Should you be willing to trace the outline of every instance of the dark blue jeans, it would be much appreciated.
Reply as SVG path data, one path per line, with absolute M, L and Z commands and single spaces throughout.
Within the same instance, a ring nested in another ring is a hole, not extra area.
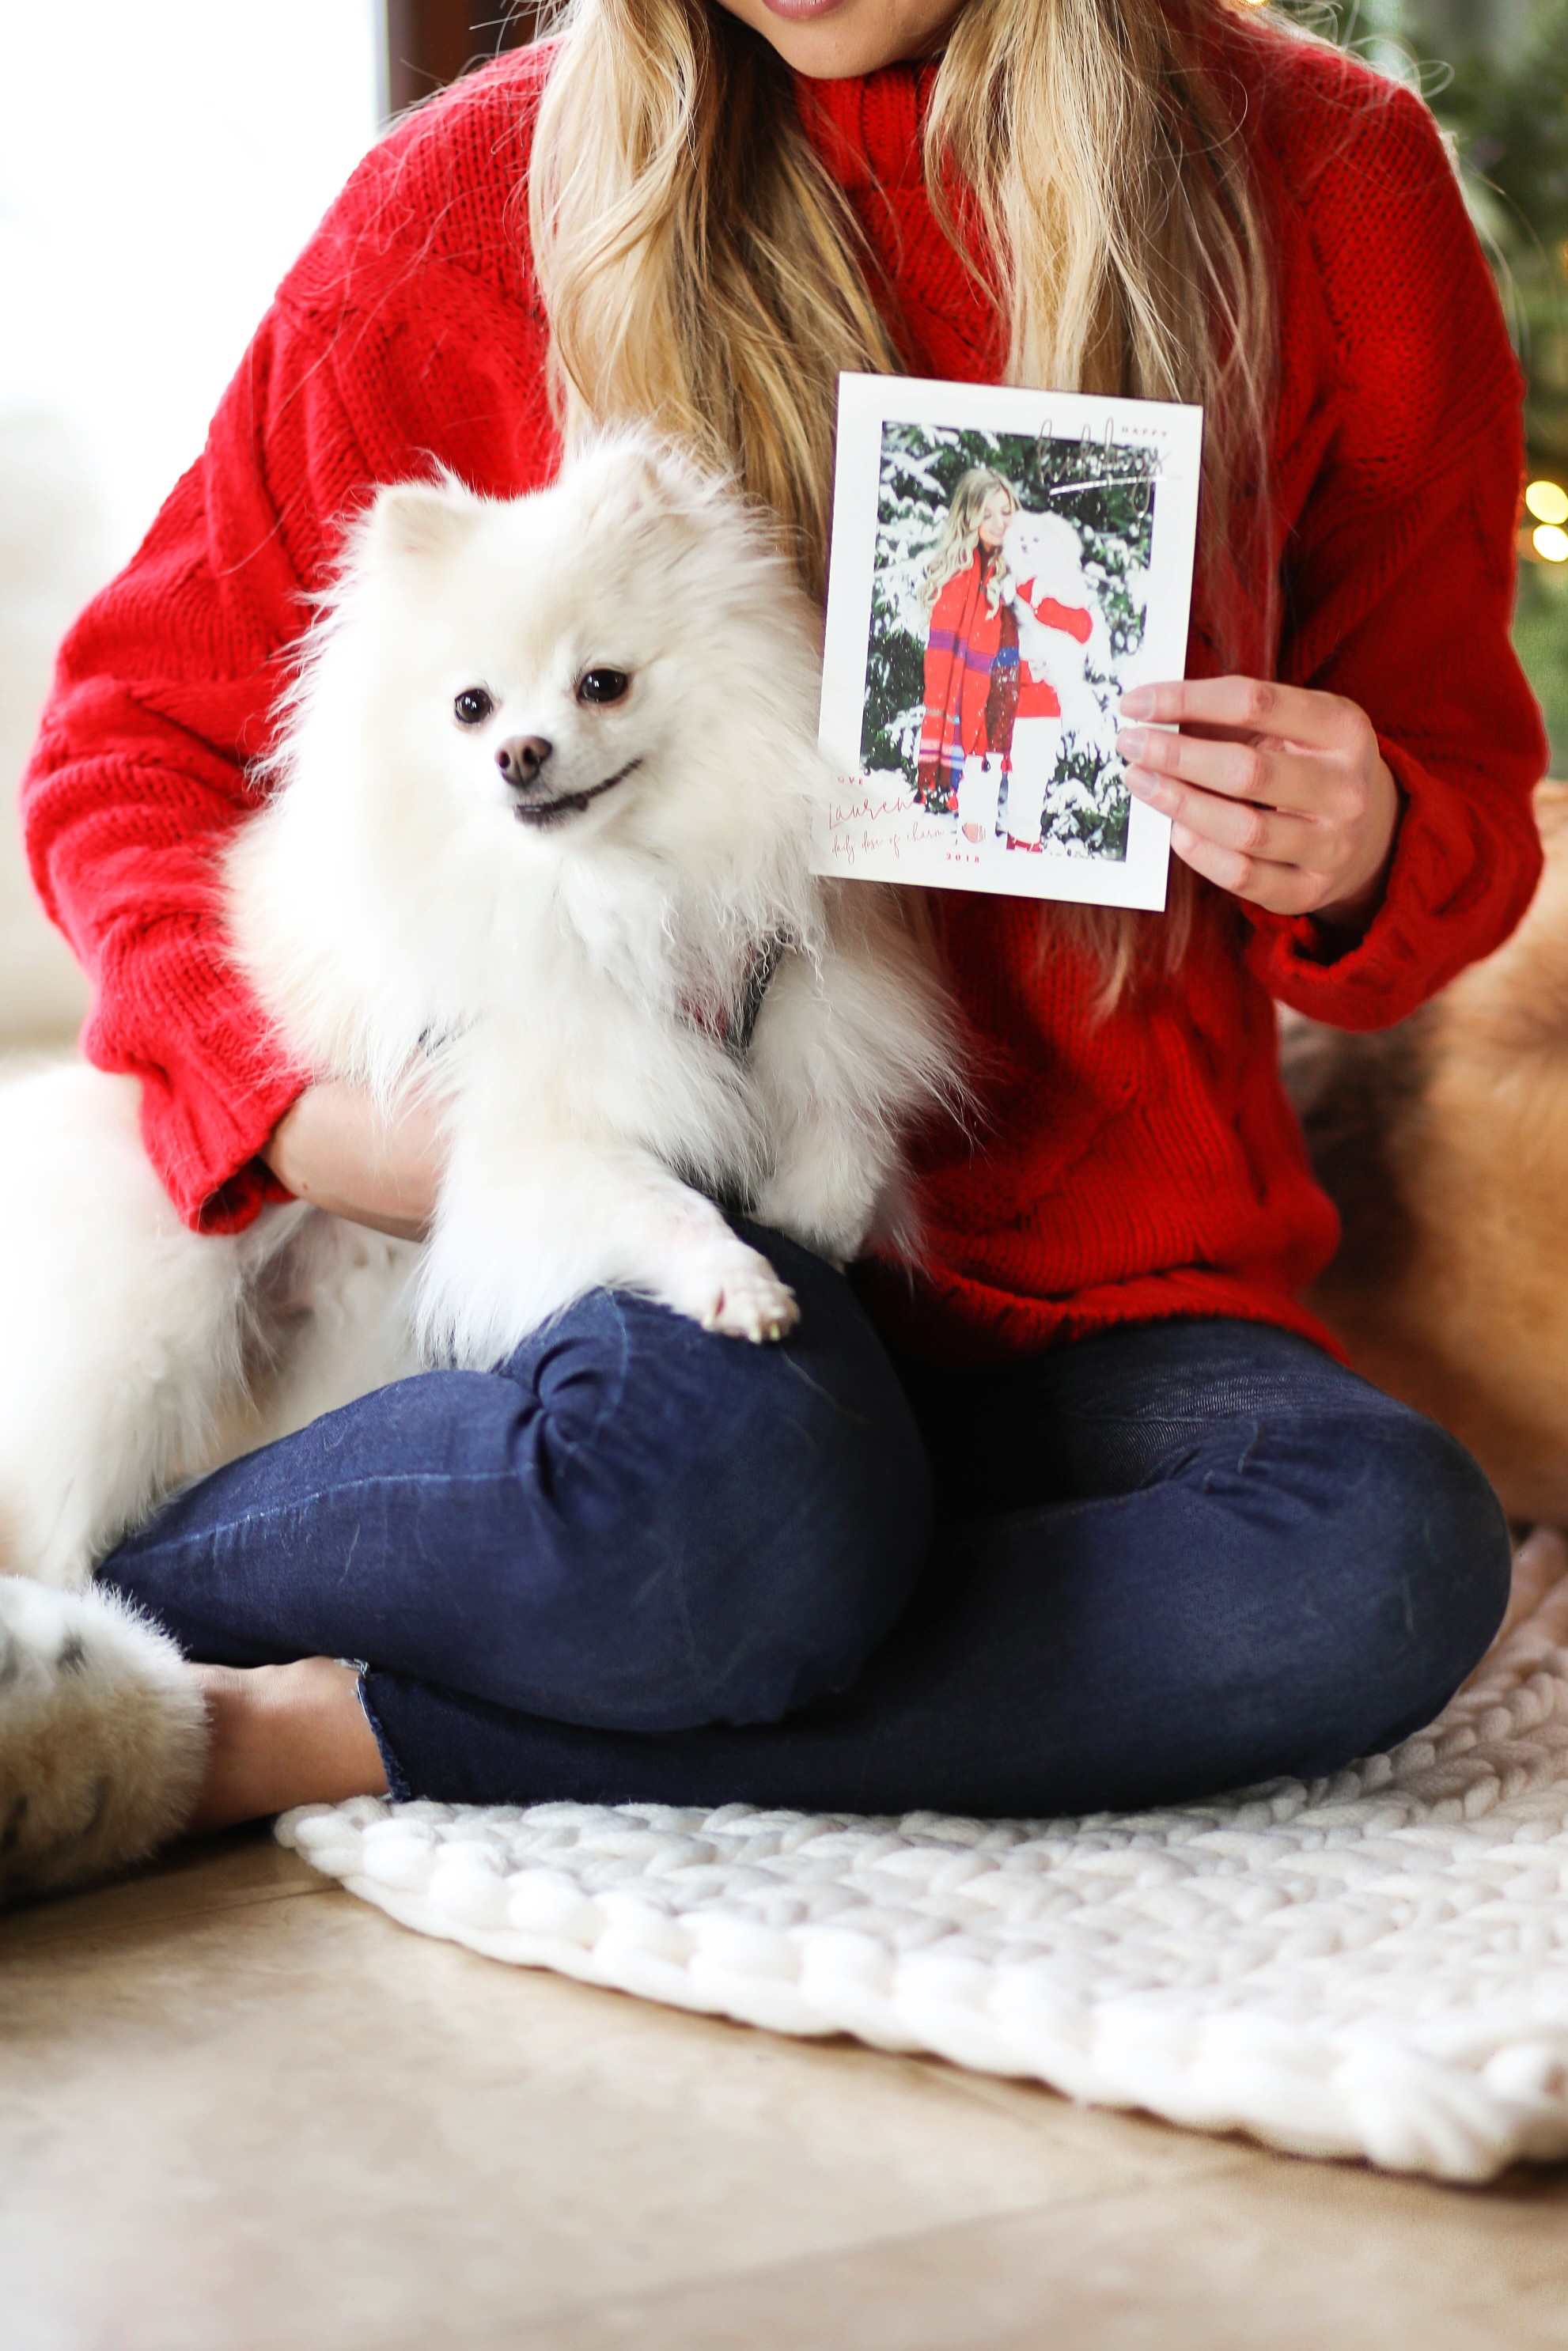
M 999 1370 L 971 1374 L 891 1361 L 843 1278 L 776 1235 L 756 1234 L 801 1297 L 802 1325 L 786 1346 L 754 1349 L 625 1296 L 594 1295 L 491 1374 L 431 1372 L 370 1396 L 183 1491 L 107 1562 L 105 1580 L 148 1608 L 197 1658 L 246 1665 L 320 1652 L 368 1660 L 362 1687 L 395 1793 L 483 1802 L 570 1798 L 1034 1816 L 1172 1801 L 1281 1773 L 1315 1774 L 1399 1738 L 1431 1719 L 1487 1646 L 1506 1603 L 1510 1546 L 1500 1509 L 1478 1468 L 1453 1439 L 1291 1334 L 1232 1321 L 1152 1324 L 1119 1331 Z

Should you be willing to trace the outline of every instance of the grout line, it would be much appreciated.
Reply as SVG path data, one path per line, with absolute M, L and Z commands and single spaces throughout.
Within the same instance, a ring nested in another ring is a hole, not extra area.
M 1064 2115 L 1099 2117 L 1152 2132 L 1164 2153 L 1155 2159 L 1172 2184 L 1255 2163 L 1293 2159 L 1241 2132 L 1211 2132 L 1186 2127 L 1138 2105 L 1119 2105 L 1076 2099 L 1038 2075 L 996 2075 L 967 2069 L 934 2053 L 897 2053 L 927 2081 L 936 2082 L 1030 2133 Z M 1023 2105 L 1024 2099 L 1039 2101 L 1039 2119 Z
M 202 1920 L 296 1899 L 310 1898 L 341 1890 L 330 1881 L 313 1884 L 250 1888 L 195 1902 L 136 1907 L 120 1916 L 82 1922 L 79 1912 L 72 1914 L 69 1896 L 61 1896 L 58 1920 L 37 1931 L 9 1936 L 7 1928 L 25 1928 L 49 1917 L 42 1906 L 35 1912 L 20 1911 L 0 1922 L 0 1961 L 24 1957 L 30 1951 L 78 1940 L 85 1947 L 111 1941 L 151 1926 L 199 1924 Z

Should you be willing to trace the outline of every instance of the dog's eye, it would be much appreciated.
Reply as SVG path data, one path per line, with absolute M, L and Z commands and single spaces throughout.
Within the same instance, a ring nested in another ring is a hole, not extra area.
M 593 668 L 583 674 L 577 685 L 577 698 L 582 703 L 611 704 L 623 699 L 629 690 L 631 681 L 628 674 L 613 668 Z
M 469 727 L 480 726 L 492 715 L 495 705 L 492 696 L 482 687 L 463 690 L 455 699 L 454 713 L 459 724 Z

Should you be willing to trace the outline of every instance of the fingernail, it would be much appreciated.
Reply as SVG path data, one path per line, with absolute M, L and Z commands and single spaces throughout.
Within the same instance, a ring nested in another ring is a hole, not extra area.
M 1134 727 L 1120 729 L 1117 737 L 1117 749 L 1125 758 L 1137 758 L 1145 750 L 1147 738 L 1144 729 Z
M 1148 771 L 1137 767 L 1131 767 L 1124 771 L 1124 780 L 1129 789 L 1134 795 L 1142 799 L 1150 799 L 1157 786 L 1157 779 Z
M 1119 707 L 1122 714 L 1134 718 L 1145 718 L 1153 716 L 1155 701 L 1154 689 L 1145 685 L 1128 690 L 1121 698 Z

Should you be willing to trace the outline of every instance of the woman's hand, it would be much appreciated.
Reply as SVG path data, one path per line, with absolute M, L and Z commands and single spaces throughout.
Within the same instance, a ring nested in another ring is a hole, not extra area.
M 327 1211 L 401 1238 L 422 1238 L 433 1215 L 445 1151 L 438 1111 L 423 1095 L 412 1091 L 387 1115 L 365 1092 L 341 1081 L 328 1081 L 309 1088 L 281 1119 L 261 1157 L 291 1193 Z
M 1118 736 L 1131 792 L 1173 820 L 1172 848 L 1186 863 L 1223 889 L 1279 914 L 1312 914 L 1327 930 L 1359 936 L 1381 902 L 1400 810 L 1400 793 L 1366 716 L 1355 704 L 1326 693 L 1234 677 L 1140 687 L 1122 698 L 1123 717 L 1178 726 L 1176 736 L 1134 724 Z

